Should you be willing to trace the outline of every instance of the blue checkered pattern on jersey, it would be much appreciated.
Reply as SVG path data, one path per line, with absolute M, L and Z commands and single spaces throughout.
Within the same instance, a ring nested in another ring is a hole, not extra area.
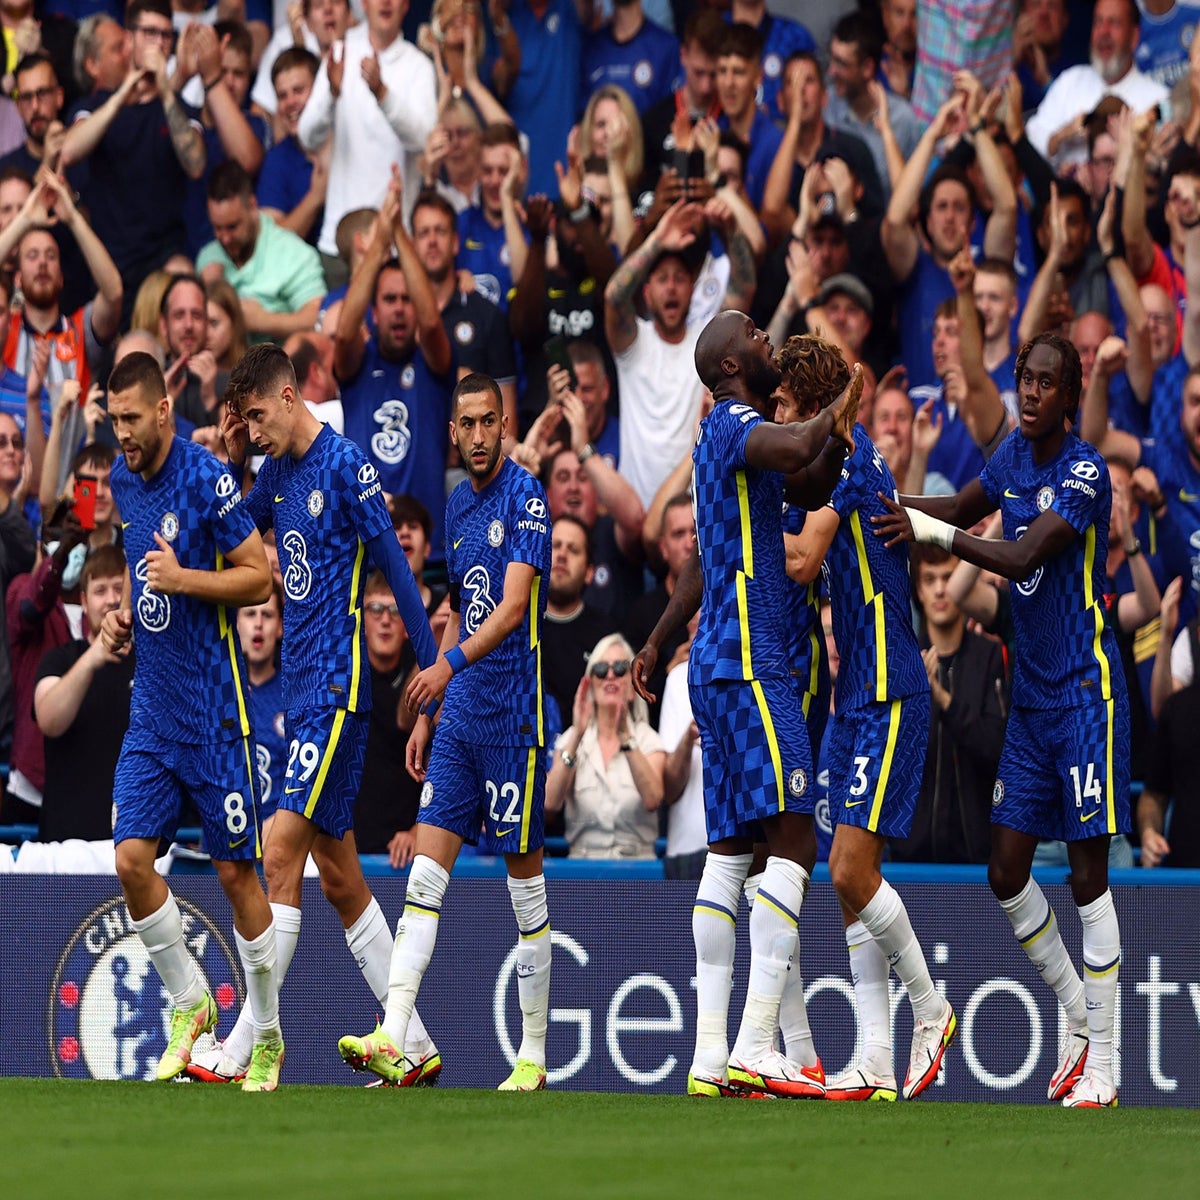
M 810 711 L 805 718 L 809 721 L 819 716 L 823 725 L 824 717 L 813 712 L 811 706 L 820 695 L 824 697 L 827 711 L 828 696 L 831 685 L 828 659 L 820 617 L 820 602 L 819 579 L 803 586 L 787 576 L 786 583 L 791 605 L 789 612 L 789 659 L 792 670 L 809 696 Z M 781 528 L 785 535 L 799 535 L 803 530 L 806 513 L 802 508 L 784 502 Z M 818 736 L 814 741 L 819 748 L 820 740 Z
M 536 568 L 526 619 L 489 654 L 452 678 L 445 695 L 441 721 L 462 741 L 499 746 L 545 745 L 546 732 L 541 673 L 541 642 L 551 558 L 550 522 L 544 489 L 532 474 L 506 459 L 494 479 L 477 494 L 468 479 L 457 485 L 446 507 L 447 565 L 452 590 L 451 601 L 460 615 L 459 642 L 474 634 L 502 600 L 508 564 L 516 561 Z
M 1107 586 L 1106 566 L 1112 489 L 1105 460 L 1092 446 L 1069 434 L 1059 454 L 1048 463 L 1036 465 L 1029 442 L 1016 430 L 1000 445 L 979 478 L 986 494 L 1002 511 L 1005 539 L 1016 541 L 1045 510 L 1057 513 L 1074 528 L 1079 537 L 1025 580 L 1010 582 L 1015 634 L 1013 707 L 1057 710 L 1074 703 L 1107 699 L 1126 687 L 1114 632 L 1105 624 L 1103 599 Z
M 124 549 L 130 573 L 137 659 L 131 707 L 131 726 L 150 729 L 166 738 L 189 743 L 244 736 L 250 729 L 244 693 L 245 677 L 233 611 L 183 594 L 165 595 L 149 589 L 146 554 L 160 549 L 153 536 L 158 533 L 171 547 L 183 568 L 215 571 L 225 556 L 253 533 L 254 523 L 229 470 L 200 445 L 176 437 L 161 468 L 149 482 L 130 472 L 120 456 L 112 467 L 111 488 L 122 523 Z
M 689 666 L 689 694 L 701 738 L 706 818 L 709 843 L 738 836 L 762 840 L 756 823 L 781 811 L 812 813 L 816 798 L 815 777 L 808 733 L 801 718 L 800 689 L 790 676 L 757 681 L 713 680 L 697 673 L 694 661 Z
M 886 511 L 877 494 L 895 495 L 897 486 L 887 465 L 861 425 L 854 426 L 855 453 L 847 458 L 829 504 L 841 519 L 823 565 L 832 604 L 833 629 L 841 661 L 835 690 L 838 710 L 895 699 L 928 691 L 928 680 L 912 625 L 908 549 L 902 545 L 887 548 L 873 533 L 870 518 Z
M 785 566 L 781 524 L 783 475 L 748 467 L 744 451 L 748 435 L 764 419 L 748 404 L 719 403 L 702 422 L 693 457 L 693 489 L 697 539 L 703 575 L 704 597 L 699 626 L 691 655 L 706 677 L 714 679 L 759 679 L 786 675 L 791 667 L 789 619 L 792 606 Z
M 274 526 L 285 595 L 282 664 L 288 710 L 330 706 L 366 713 L 371 708 L 371 685 L 362 619 L 362 600 L 368 568 L 366 542 L 392 527 L 377 472 L 360 448 L 325 425 L 302 458 L 267 459 L 246 501 L 260 530 Z

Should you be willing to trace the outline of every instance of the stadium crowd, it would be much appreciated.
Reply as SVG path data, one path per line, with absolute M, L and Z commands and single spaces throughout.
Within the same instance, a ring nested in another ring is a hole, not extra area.
M 578 858 L 652 858 L 664 832 L 668 877 L 699 878 L 706 845 L 699 742 L 685 678 L 692 626 L 662 648 L 649 709 L 633 693 L 630 663 L 663 613 L 695 545 L 691 448 L 711 401 L 693 365 L 699 333 L 720 309 L 747 311 L 780 350 L 793 334 L 820 334 L 867 375 L 859 416 L 904 494 L 948 495 L 975 478 L 1018 421 L 1017 348 L 1039 333 L 1061 331 L 1078 348 L 1084 373 L 1078 432 L 1107 458 L 1113 485 L 1107 604 L 1130 694 L 1132 778 L 1144 782 L 1133 821 L 1142 866 L 1200 866 L 1197 749 L 1200 564 L 1200 143 L 1200 8 L 1170 0 L 858 0 L 712 0 L 434 0 L 432 6 L 398 0 L 130 0 L 2 0 L 5 79 L 0 104 L 0 583 L 8 638 L 0 648 L 0 725 L 8 770 L 0 824 L 37 824 L 42 840 L 106 838 L 133 665 L 97 637 L 122 595 L 121 521 L 107 483 L 117 449 L 103 382 L 126 354 L 148 351 L 164 370 L 179 433 L 226 459 L 220 428 L 227 380 L 250 345 L 274 340 L 287 352 L 308 409 L 356 443 L 376 470 L 438 641 L 447 619 L 445 500 L 466 473 L 448 433 L 454 383 L 475 371 L 493 377 L 503 394 L 507 455 L 543 481 L 553 530 L 543 651 L 548 737 L 547 820 Z M 931 545 L 910 554 L 916 625 L 931 696 L 929 747 L 912 835 L 888 847 L 895 860 L 984 863 L 1014 663 L 1008 583 Z M 368 579 L 363 615 L 374 705 L 354 825 L 359 850 L 410 863 L 421 788 L 403 770 L 414 714 L 402 698 L 419 667 L 385 577 Z M 237 620 L 251 691 L 264 816 L 282 791 L 288 753 L 277 667 L 285 601 L 278 556 L 267 535 L 276 591 Z M 826 657 L 835 678 L 839 661 L 825 603 Z M 1131 842 L 1116 837 L 1112 861 L 1132 862 Z

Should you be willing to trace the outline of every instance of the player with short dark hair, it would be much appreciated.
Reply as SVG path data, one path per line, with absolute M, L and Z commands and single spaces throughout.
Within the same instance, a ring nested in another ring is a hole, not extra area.
M 448 499 L 445 519 L 451 610 L 436 663 L 427 664 L 405 692 L 408 708 L 421 713 L 409 739 L 406 758 L 410 775 L 423 782 L 413 862 L 392 956 L 386 1014 L 372 1035 L 340 1038 L 339 1051 L 347 1063 L 394 1083 L 404 1068 L 398 1046 L 434 948 L 439 916 L 453 866 L 464 842 L 476 844 L 482 824 L 489 850 L 505 855 L 510 895 L 519 933 L 516 963 L 524 1032 L 512 1073 L 499 1087 L 507 1091 L 541 1090 L 546 1082 L 545 1041 L 549 1007 L 551 937 L 542 864 L 546 741 L 541 668 L 541 637 L 551 559 L 550 522 L 545 494 L 537 479 L 503 455 L 502 440 L 507 431 L 500 388 L 489 376 L 471 373 L 458 383 L 453 394 L 451 435 L 469 475 Z M 427 769 L 424 759 L 434 725 L 426 707 L 445 696 Z
M 896 1100 L 896 1094 L 887 981 L 889 965 L 905 985 L 913 1010 L 914 1030 L 903 1098 L 914 1099 L 933 1082 L 958 1025 L 952 1007 L 937 992 L 900 896 L 879 873 L 887 837 L 907 836 L 921 785 L 930 720 L 928 680 L 911 621 L 910 581 L 907 554 L 869 537 L 868 515 L 884 512 L 877 495 L 896 491 L 891 471 L 861 425 L 854 428 L 855 455 L 848 459 L 828 505 L 808 514 L 801 534 L 787 545 L 788 573 L 797 582 L 810 585 L 824 569 L 829 585 L 835 637 L 841 655 L 828 760 L 830 812 L 836 826 L 829 861 L 830 874 L 841 903 L 861 1025 L 863 1053 L 851 1074 L 829 1082 L 827 1096 L 840 1100 Z M 835 400 L 844 367 L 835 347 L 821 342 L 810 356 L 788 359 L 787 389 L 781 389 L 780 416 L 804 418 Z
M 287 707 L 288 768 L 263 863 L 279 935 L 279 980 L 285 977 L 299 936 L 303 867 L 311 851 L 321 873 L 323 890 L 343 921 L 347 943 L 378 1001 L 384 999 L 391 938 L 386 918 L 364 881 L 353 835 L 353 805 L 360 781 L 372 695 L 361 616 L 368 559 L 383 569 L 391 585 L 419 662 L 432 663 L 436 650 L 416 585 L 392 528 L 377 473 L 359 448 L 318 421 L 301 401 L 290 360 L 280 347 L 266 342 L 251 348 L 231 374 L 221 430 L 231 462 L 240 472 L 251 441 L 267 458 L 245 503 L 259 530 L 275 529 L 285 595 L 282 663 Z M 400 1074 L 404 1082 L 415 1083 L 440 1069 L 440 1058 L 418 1020 L 410 1032 L 411 1066 Z M 205 1080 L 231 1079 L 245 1067 L 244 1013 L 214 1064 L 205 1061 Z
M 733 1089 L 790 1096 L 823 1095 L 821 1069 L 803 1067 L 773 1048 L 781 997 L 797 945 L 798 915 L 817 853 L 812 821 L 813 763 L 790 657 L 787 617 L 790 608 L 780 523 L 784 493 L 807 504 L 827 499 L 840 470 L 863 382 L 859 369 L 837 403 L 806 424 L 781 426 L 768 419 L 772 395 L 782 378 L 768 336 L 741 312 L 727 311 L 710 320 L 696 343 L 695 370 L 714 396 L 714 411 L 702 420 L 693 456 L 697 546 L 681 573 L 666 610 L 634 662 L 635 686 L 644 699 L 663 642 L 706 599 L 689 659 L 689 692 L 702 743 L 709 852 L 692 914 L 697 956 L 697 1036 L 688 1094 L 717 1097 Z M 750 916 L 751 966 L 745 1010 L 732 1055 L 726 1033 L 735 939 L 735 917 L 760 826 L 769 854 Z
M 196 1037 L 217 1025 L 218 1009 L 188 949 L 176 900 L 154 867 L 160 837 L 173 838 L 184 799 L 190 797 L 200 810 L 206 846 L 233 910 L 238 949 L 247 978 L 252 1046 L 243 1090 L 268 1091 L 276 1088 L 285 1052 L 279 1026 L 275 927 L 254 866 L 261 851 L 244 671 L 230 608 L 262 601 L 271 589 L 270 570 L 259 534 L 227 468 L 197 444 L 175 436 L 171 405 L 160 366 L 150 355 L 134 351 L 119 363 L 109 378 L 108 411 L 124 458 L 112 466 L 111 487 L 122 517 L 125 556 L 129 566 L 119 608 L 106 614 L 100 632 L 105 648 L 115 655 L 128 645 L 137 623 L 137 660 L 130 721 L 113 783 L 115 860 L 131 918 L 174 1004 L 170 1038 L 157 1070 L 158 1079 L 171 1079 L 186 1070 Z
M 892 546 L 902 541 L 931 542 L 1011 581 L 1015 646 L 1013 702 L 993 796 L 989 882 L 1024 949 L 1065 1009 L 1069 1031 L 1047 1093 L 1067 1107 L 1109 1107 L 1118 1102 L 1111 1061 L 1120 947 L 1119 924 L 1107 882 L 1110 837 L 1129 832 L 1129 706 L 1115 633 L 1106 618 L 1105 591 L 1111 488 L 1107 467 L 1100 452 L 1068 431 L 1078 411 L 1082 373 L 1078 350 L 1062 335 L 1047 333 L 1023 346 L 1017 360 L 1019 427 L 999 447 L 979 477 L 954 496 L 887 499 L 888 514 L 875 520 L 875 532 Z M 1081 982 L 1061 938 L 1053 912 L 1030 871 L 1041 838 L 1067 841 L 1072 893 L 1082 921 L 1084 978 Z M 963 533 L 998 507 L 1003 514 L 1004 540 L 986 540 Z

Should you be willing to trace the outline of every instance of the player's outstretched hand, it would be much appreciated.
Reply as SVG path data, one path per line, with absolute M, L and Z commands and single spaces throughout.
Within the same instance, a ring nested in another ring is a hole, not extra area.
M 872 516 L 870 520 L 876 537 L 884 538 L 886 548 L 904 542 L 915 542 L 915 537 L 909 513 L 893 498 L 879 491 L 877 494 L 887 510 L 885 515 Z
M 634 688 L 638 695 L 649 704 L 655 704 L 658 698 L 648 690 L 648 682 L 657 665 L 659 655 L 657 648 L 648 642 L 635 656 L 632 666 L 632 679 Z
M 848 385 L 832 406 L 834 424 L 831 435 L 846 444 L 848 456 L 853 454 L 855 450 L 853 432 L 864 385 L 864 373 L 861 364 L 855 363 Z
M 430 702 L 440 701 L 448 683 L 453 674 L 453 670 L 444 655 L 439 655 L 435 662 L 418 674 L 409 685 L 405 693 L 405 702 L 411 711 L 423 713 Z
M 117 653 L 129 643 L 132 633 L 132 612 L 128 609 L 120 609 L 107 612 L 102 621 L 100 636 L 106 649 L 113 653 Z
M 433 722 L 427 714 L 422 713 L 418 717 L 409 737 L 406 747 L 406 768 L 411 777 L 418 782 L 424 782 L 428 747 L 432 734 Z

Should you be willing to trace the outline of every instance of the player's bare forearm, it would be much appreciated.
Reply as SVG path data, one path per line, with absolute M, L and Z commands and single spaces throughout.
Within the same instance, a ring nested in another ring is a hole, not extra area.
M 698 550 L 694 548 L 692 553 L 682 569 L 671 597 L 661 617 L 647 639 L 647 645 L 653 646 L 656 651 L 675 633 L 686 625 L 699 608 L 703 593 L 703 579 Z
M 187 569 L 183 570 L 178 592 L 212 604 L 234 607 L 262 604 L 270 597 L 272 589 L 272 575 L 264 553 L 261 565 L 228 565 L 221 570 Z
M 191 179 L 199 179 L 203 175 L 206 163 L 206 150 L 202 136 L 195 128 L 173 94 L 163 100 L 163 102 L 173 149 L 186 175 Z
M 830 439 L 813 464 L 788 477 L 785 484 L 785 493 L 789 502 L 795 503 L 810 511 L 824 507 L 829 501 L 840 477 L 846 455 L 846 447 L 842 442 Z
M 460 644 L 468 664 L 476 662 L 490 653 L 526 619 L 528 613 L 535 570 L 531 565 L 511 561 L 506 569 L 503 595 L 496 607 L 485 619 L 476 631 Z

